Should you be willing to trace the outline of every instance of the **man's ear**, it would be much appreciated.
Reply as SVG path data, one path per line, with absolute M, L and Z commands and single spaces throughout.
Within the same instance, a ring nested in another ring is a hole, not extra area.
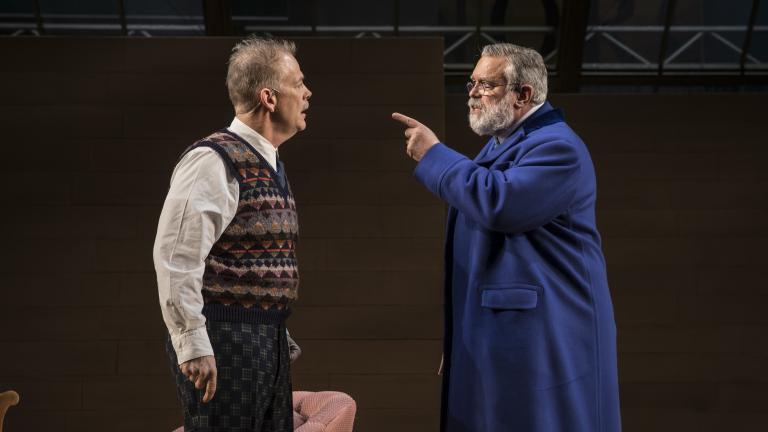
M 277 102 L 276 97 L 276 93 L 267 88 L 262 88 L 259 92 L 259 98 L 261 105 L 265 107 L 269 112 L 276 112 L 276 104 Z
M 526 104 L 531 102 L 533 94 L 533 87 L 527 84 L 522 84 L 524 85 L 520 85 L 518 92 L 518 97 L 515 103 L 518 107 L 522 107 Z

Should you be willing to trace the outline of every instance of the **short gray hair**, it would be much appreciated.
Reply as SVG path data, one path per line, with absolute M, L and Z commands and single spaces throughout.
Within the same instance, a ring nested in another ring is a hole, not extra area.
M 229 58 L 226 84 L 231 102 L 236 107 L 241 106 L 251 112 L 259 103 L 256 94 L 259 89 L 267 87 L 272 88 L 278 87 L 282 72 L 279 68 L 279 58 L 286 53 L 295 56 L 296 48 L 293 42 L 279 39 L 265 38 L 254 36 L 250 36 L 235 45 Z
M 513 90 L 519 85 L 525 84 L 530 85 L 533 89 L 533 93 L 531 101 L 534 104 L 539 104 L 545 101 L 547 94 L 547 70 L 542 56 L 536 51 L 530 48 L 523 47 L 508 43 L 497 43 L 484 46 L 481 55 L 489 57 L 501 57 L 506 59 L 507 65 L 504 70 L 504 74 L 508 84 L 508 90 Z

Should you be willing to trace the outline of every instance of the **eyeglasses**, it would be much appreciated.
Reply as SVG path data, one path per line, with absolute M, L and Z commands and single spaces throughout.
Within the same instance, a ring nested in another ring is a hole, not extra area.
M 484 96 L 492 94 L 493 90 L 497 87 L 504 86 L 507 84 L 503 83 L 497 83 L 489 81 L 482 80 L 476 81 L 471 80 L 466 83 L 466 88 L 468 92 L 472 92 L 472 91 L 477 85 L 479 94 Z M 518 91 L 520 83 L 514 83 L 512 86 L 513 91 Z

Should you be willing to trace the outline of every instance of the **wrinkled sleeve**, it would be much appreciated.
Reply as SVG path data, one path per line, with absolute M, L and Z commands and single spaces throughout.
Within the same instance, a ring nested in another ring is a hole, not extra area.
M 432 147 L 419 162 L 414 173 L 417 180 L 433 193 L 474 221 L 487 229 L 508 233 L 521 233 L 542 226 L 567 210 L 575 195 L 576 183 L 580 169 L 578 153 L 573 143 L 562 140 L 551 140 L 535 146 L 522 157 L 517 165 L 510 165 L 502 169 L 491 169 L 481 166 L 459 153 L 440 143 Z
M 236 211 L 239 197 L 238 181 L 231 176 L 220 156 L 212 149 L 203 147 L 189 151 L 177 165 L 172 176 L 170 187 L 161 212 L 153 252 L 153 259 L 157 277 L 159 299 L 163 318 L 168 330 L 179 364 L 200 357 L 214 354 L 205 327 L 205 318 L 202 313 L 203 301 L 201 290 L 203 285 L 204 261 L 214 244 L 231 221 Z

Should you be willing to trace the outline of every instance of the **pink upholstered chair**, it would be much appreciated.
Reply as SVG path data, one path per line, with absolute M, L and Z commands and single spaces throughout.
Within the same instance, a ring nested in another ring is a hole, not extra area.
M 357 403 L 346 393 L 330 391 L 317 392 L 293 391 L 294 419 L 294 432 L 352 432 Z
M 356 409 L 356 403 L 350 396 L 342 392 L 328 391 L 317 392 L 293 391 L 294 432 L 352 432 Z M 183 426 L 172 432 L 184 432 Z

